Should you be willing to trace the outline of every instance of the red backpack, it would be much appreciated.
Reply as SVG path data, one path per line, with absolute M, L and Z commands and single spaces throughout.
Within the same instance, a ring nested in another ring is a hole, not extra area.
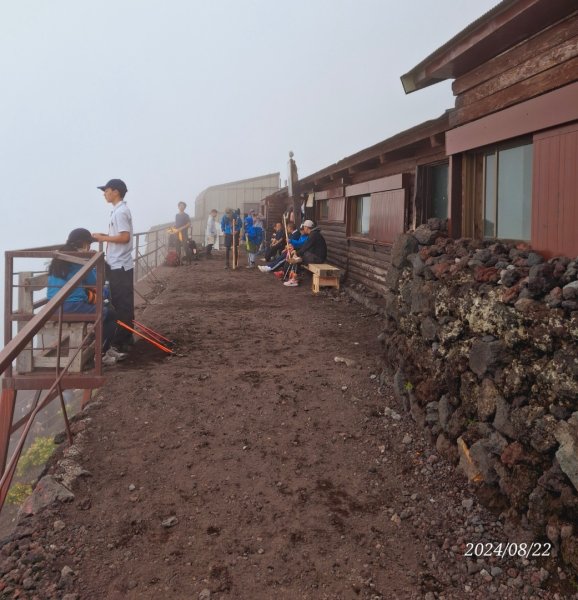
M 178 255 L 176 251 L 174 250 L 169 250 L 166 256 L 165 261 L 165 265 L 168 266 L 175 267 L 180 265 L 180 260 Z

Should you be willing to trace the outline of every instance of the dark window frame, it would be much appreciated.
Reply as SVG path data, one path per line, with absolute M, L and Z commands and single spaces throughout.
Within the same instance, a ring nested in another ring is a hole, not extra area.
M 498 236 L 499 223 L 495 221 L 495 235 L 489 236 L 485 234 L 487 165 L 486 157 L 492 154 L 496 157 L 496 164 L 499 152 L 528 145 L 533 149 L 533 136 L 524 136 L 499 143 L 492 144 L 464 153 L 464 171 L 463 175 L 464 193 L 462 224 L 462 235 L 479 239 L 493 240 L 498 239 L 506 241 L 521 241 L 526 242 L 530 241 L 532 216 L 530 211 L 530 231 L 527 239 L 503 237 Z M 494 216 L 499 211 L 499 200 L 497 193 L 499 182 L 499 173 L 496 166 L 495 188 L 494 195 Z M 530 196 L 527 201 L 532 212 L 532 194 L 530 190 Z M 530 183 L 534 173 L 530 172 Z M 533 162 L 530 168 L 533 169 Z
M 349 216 L 348 237 L 351 238 L 363 240 L 370 240 L 369 236 L 371 225 L 371 194 L 361 194 L 363 195 L 347 197 L 347 201 L 349 205 L 348 216 Z M 358 218 L 357 209 L 358 202 L 363 199 L 369 199 L 369 214 L 366 233 L 360 232 L 356 229 Z

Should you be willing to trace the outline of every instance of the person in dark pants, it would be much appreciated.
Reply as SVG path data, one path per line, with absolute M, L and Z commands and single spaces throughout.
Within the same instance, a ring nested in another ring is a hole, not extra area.
M 305 220 L 302 225 L 304 234 L 308 236 L 307 241 L 297 251 L 297 256 L 302 260 L 303 264 L 317 264 L 324 263 L 327 258 L 327 245 L 319 227 L 316 227 L 314 222 L 310 220 Z
M 213 208 L 210 212 L 207 222 L 206 233 L 206 257 L 211 259 L 213 247 L 217 239 L 217 235 L 218 235 L 216 218 L 217 216 L 217 210 Z
M 86 314 L 95 314 L 97 309 L 96 302 L 96 286 L 97 280 L 96 269 L 92 269 L 85 278 L 80 286 L 76 287 L 69 295 L 63 305 L 63 312 L 67 314 L 75 313 Z M 102 331 L 103 335 L 102 358 L 102 364 L 106 366 L 114 365 L 117 361 L 125 359 L 126 355 L 115 350 L 111 345 L 117 329 L 116 321 L 117 316 L 112 305 L 108 303 L 103 305 Z M 49 265 L 48 274 L 47 299 L 52 299 L 60 290 L 83 266 L 60 259 L 53 259 Z M 68 252 L 89 251 L 91 244 L 94 240 L 90 232 L 83 228 L 78 228 L 71 231 L 65 245 L 59 250 L 64 253 Z M 104 301 L 108 300 L 105 293 Z
M 131 213 L 124 199 L 127 192 L 126 184 L 121 179 L 112 179 L 103 186 L 97 187 L 104 192 L 104 198 L 113 208 L 111 214 L 108 234 L 100 233 L 93 233 L 93 238 L 100 242 L 107 242 L 106 255 L 106 277 L 109 282 L 111 299 L 116 310 L 118 319 L 133 328 L 134 314 L 134 290 L 133 286 L 134 264 L 132 255 L 133 247 L 133 230 Z M 125 352 L 129 350 L 133 343 L 132 333 L 122 327 L 119 326 L 111 344 L 116 351 Z
M 279 254 L 282 252 L 285 247 L 286 243 L 285 236 L 285 232 L 281 223 L 276 223 L 274 227 L 273 235 L 269 246 L 266 250 L 264 255 L 264 259 L 269 262 Z
M 221 228 L 225 236 L 226 260 L 225 269 L 229 269 L 231 249 L 235 246 L 236 252 L 236 259 L 234 266 L 231 261 L 231 267 L 237 267 L 239 259 L 239 248 L 240 232 L 243 224 L 240 217 L 236 212 L 229 208 L 227 208 L 222 218 L 221 223 Z
M 188 263 L 190 263 L 193 257 L 191 249 L 189 245 L 189 233 L 191 226 L 190 216 L 185 211 L 187 206 L 186 203 L 182 201 L 178 203 L 178 212 L 175 217 L 175 231 L 177 238 L 177 253 L 183 265 L 183 253 Z

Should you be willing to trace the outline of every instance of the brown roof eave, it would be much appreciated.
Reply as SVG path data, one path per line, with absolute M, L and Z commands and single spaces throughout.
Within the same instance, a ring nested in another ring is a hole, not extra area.
M 576 0 L 504 0 L 468 26 L 400 78 L 406 94 L 419 90 L 444 80 L 461 76 L 494 57 L 576 11 Z
M 300 185 L 308 185 L 332 177 L 338 177 L 348 173 L 349 169 L 358 167 L 392 151 L 401 149 L 420 142 L 435 135 L 446 131 L 449 127 L 449 113 L 447 111 L 436 119 L 429 120 L 414 127 L 399 133 L 392 137 L 343 159 L 331 165 L 300 180 Z

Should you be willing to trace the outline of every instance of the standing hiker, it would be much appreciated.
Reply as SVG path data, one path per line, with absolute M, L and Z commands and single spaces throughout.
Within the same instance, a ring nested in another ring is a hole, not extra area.
M 242 227 L 242 222 L 238 214 L 230 208 L 227 207 L 221 221 L 221 228 L 225 236 L 226 260 L 225 269 L 230 269 L 229 261 L 231 250 L 233 250 L 233 258 L 231 262 L 231 268 L 237 268 L 238 264 L 238 249 L 240 236 L 240 232 Z
M 192 259 L 192 251 L 189 245 L 188 240 L 191 223 L 190 216 L 185 211 L 187 204 L 182 201 L 178 203 L 178 212 L 175 217 L 176 250 L 180 260 L 182 261 L 182 255 L 183 251 L 188 262 L 190 263 Z
M 218 235 L 216 219 L 217 215 L 217 210 L 213 208 L 210 212 L 207 222 L 206 233 L 206 257 L 211 259 L 212 255 L 212 251 Z
M 127 185 L 121 179 L 112 179 L 102 186 L 97 187 L 104 192 L 104 198 L 113 208 L 111 213 L 108 234 L 100 233 L 93 233 L 91 237 L 100 242 L 107 242 L 106 255 L 106 278 L 109 282 L 110 288 L 111 300 L 116 310 L 118 319 L 131 327 L 134 320 L 134 289 L 133 285 L 134 263 L 132 255 L 133 247 L 133 230 L 131 213 L 124 199 L 127 192 Z M 125 352 L 129 350 L 133 343 L 132 333 L 119 326 L 112 341 L 112 347 L 119 352 Z
M 252 217 L 252 224 L 245 230 L 246 240 L 246 246 L 248 253 L 248 263 L 247 268 L 255 268 L 255 260 L 263 241 L 264 233 L 262 225 L 262 218 L 260 214 Z

